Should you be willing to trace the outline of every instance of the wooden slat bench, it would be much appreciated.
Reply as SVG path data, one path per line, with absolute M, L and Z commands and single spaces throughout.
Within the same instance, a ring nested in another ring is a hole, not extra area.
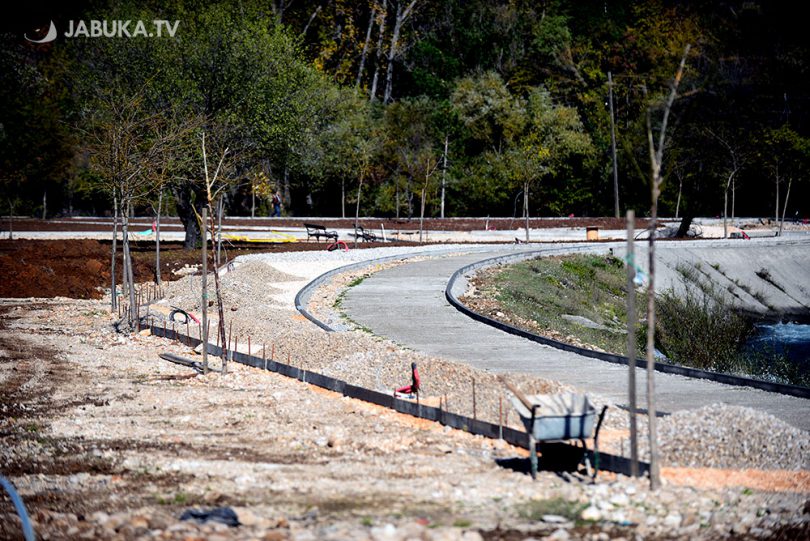
M 357 240 L 361 240 L 369 242 L 377 241 L 377 236 L 372 232 L 365 229 L 361 226 L 356 226 L 354 236 Z
M 327 240 L 330 239 L 338 240 L 338 235 L 337 231 L 327 231 L 325 226 L 317 224 L 305 223 L 303 224 L 307 231 L 308 236 L 307 238 L 308 242 L 310 238 L 315 237 L 319 242 L 322 236 Z

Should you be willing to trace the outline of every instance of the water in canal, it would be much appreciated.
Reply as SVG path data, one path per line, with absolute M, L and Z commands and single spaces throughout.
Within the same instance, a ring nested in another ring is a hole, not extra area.
M 769 355 L 785 356 L 804 373 L 810 372 L 810 324 L 790 323 L 757 323 L 755 327 L 755 333 L 749 340 L 747 346 L 749 351 L 760 352 Z

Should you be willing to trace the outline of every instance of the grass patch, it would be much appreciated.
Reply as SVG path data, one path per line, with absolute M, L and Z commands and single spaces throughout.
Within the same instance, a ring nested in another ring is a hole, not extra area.
M 626 325 L 626 272 L 622 261 L 612 256 L 588 255 L 537 258 L 508 266 L 495 275 L 493 285 L 496 298 L 506 310 L 522 319 L 534 322 L 539 330 L 569 336 L 574 336 L 586 344 L 608 351 L 622 354 L 626 352 L 626 338 L 624 332 Z M 591 328 L 578 322 L 563 318 L 563 315 L 584 317 L 600 328 Z M 637 302 L 640 307 L 645 300 L 640 295 Z
M 474 282 L 482 297 L 496 300 L 500 312 L 498 317 L 518 326 L 577 345 L 626 355 L 626 271 L 622 261 L 614 257 L 589 254 L 533 259 L 480 273 Z M 656 347 L 674 364 L 718 372 L 751 376 L 769 381 L 810 386 L 810 372 L 801 369 L 782 352 L 770 351 L 751 351 L 745 346 L 754 329 L 754 320 L 736 311 L 724 289 L 717 285 L 700 266 L 681 266 L 677 270 L 684 287 L 677 291 L 671 289 L 660 294 L 656 301 Z M 646 294 L 637 290 L 636 309 L 640 319 L 637 331 L 637 350 L 640 357 L 644 355 L 646 343 Z M 763 303 L 764 295 L 733 279 L 735 285 Z M 760 270 L 759 277 L 766 281 L 771 276 Z M 718 264 L 715 270 L 722 272 Z
M 518 514 L 523 518 L 534 521 L 540 521 L 544 515 L 555 515 L 560 516 L 572 521 L 577 521 L 587 504 L 579 502 L 566 500 L 562 498 L 554 498 L 545 500 L 532 500 L 518 506 L 517 509 Z
M 351 280 L 341 292 L 337 296 L 334 302 L 333 307 L 336 309 L 340 309 L 342 303 L 349 288 L 355 287 L 359 285 L 372 274 L 366 273 Z
M 173 497 L 169 498 L 165 498 L 161 495 L 156 496 L 156 500 L 159 505 L 182 505 L 188 503 L 189 499 L 188 495 L 182 492 L 177 492 Z

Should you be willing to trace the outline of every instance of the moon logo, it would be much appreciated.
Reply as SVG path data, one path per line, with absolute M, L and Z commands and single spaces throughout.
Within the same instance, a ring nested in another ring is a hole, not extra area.
M 31 42 L 36 43 L 45 43 L 53 41 L 57 38 L 57 30 L 53 21 L 51 19 L 50 23 L 50 27 L 47 33 L 44 38 L 38 40 L 34 39 L 28 38 L 27 34 L 24 34 L 25 39 Z

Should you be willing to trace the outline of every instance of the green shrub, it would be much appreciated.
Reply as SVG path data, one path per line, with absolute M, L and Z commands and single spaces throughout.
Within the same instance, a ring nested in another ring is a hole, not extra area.
M 677 293 L 671 289 L 663 293 L 657 301 L 656 343 L 659 348 L 672 362 L 701 369 L 728 372 L 742 371 L 745 364 L 740 354 L 741 349 L 753 329 L 753 323 L 735 311 L 722 293 L 710 282 L 700 279 L 693 269 L 679 268 L 685 287 L 685 293 Z

